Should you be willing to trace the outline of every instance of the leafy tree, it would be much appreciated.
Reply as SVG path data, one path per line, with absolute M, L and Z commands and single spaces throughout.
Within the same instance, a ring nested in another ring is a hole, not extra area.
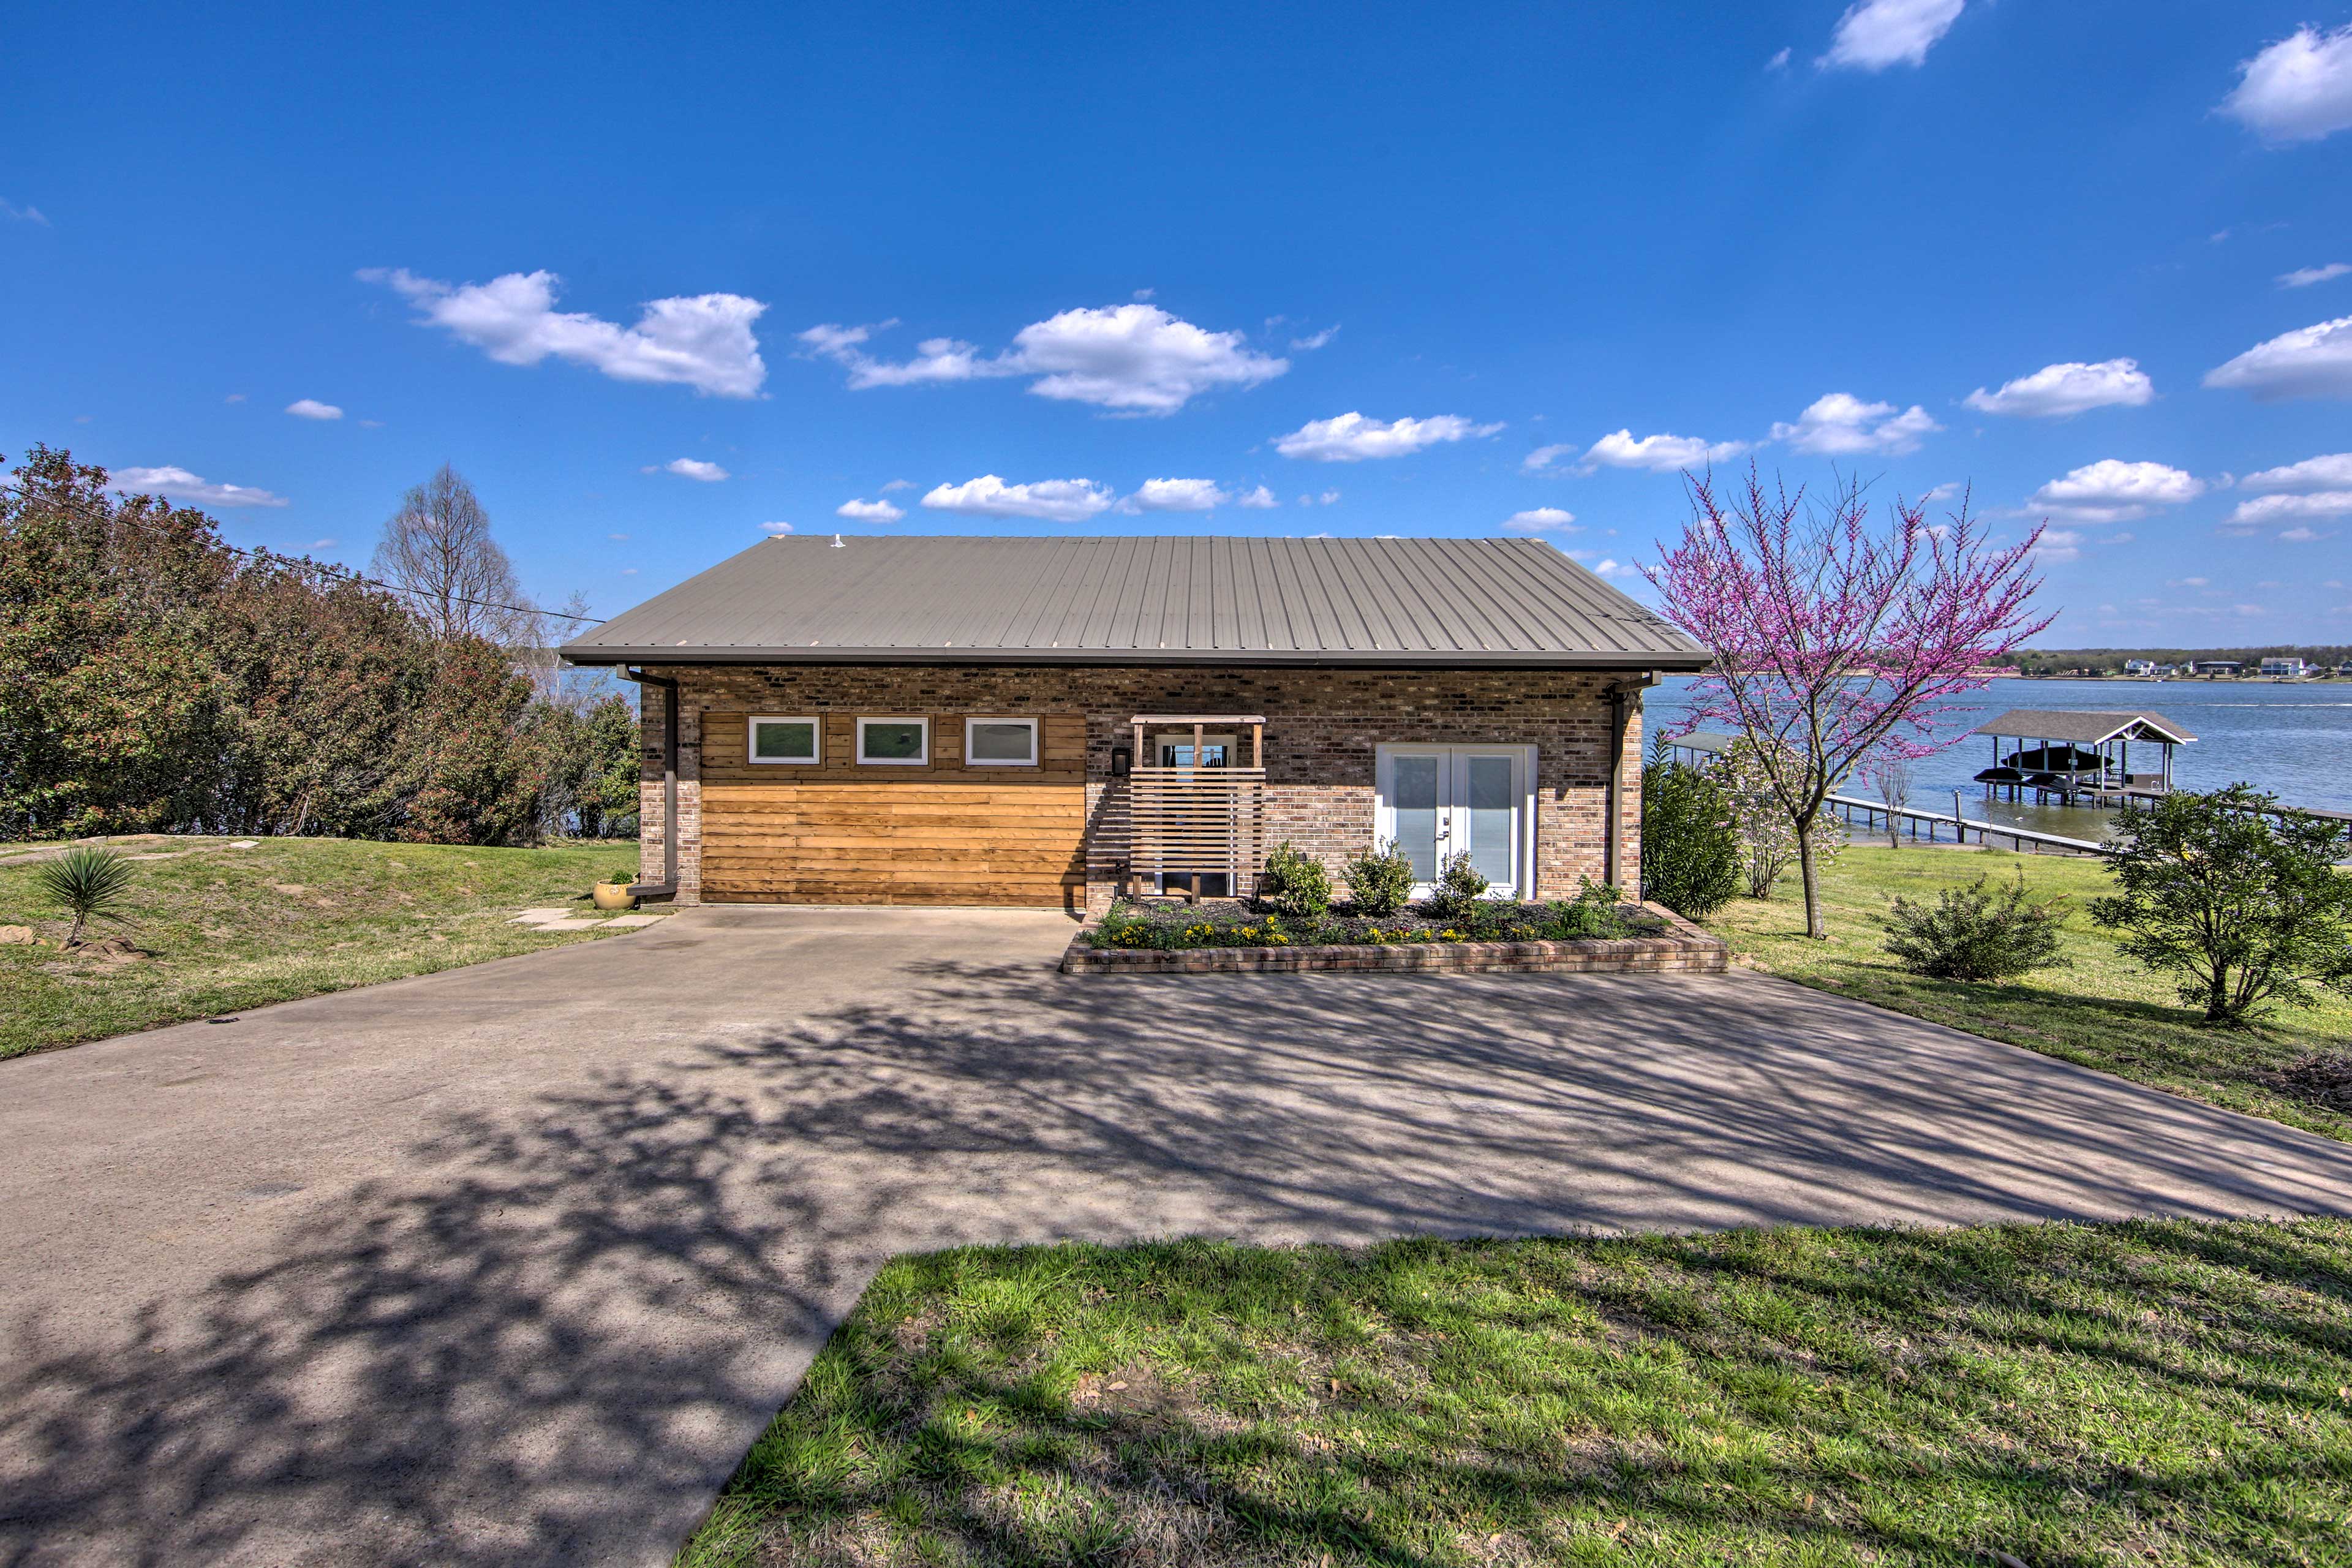
M 1679 544 L 1647 572 L 1667 617 L 1714 654 L 1710 669 L 1695 683 L 1686 712 L 1690 724 L 1725 723 L 1759 740 L 1759 764 L 1792 827 L 1803 884 L 1809 936 L 1825 938 L 1811 831 L 1827 801 L 1865 757 L 1923 756 L 1937 748 L 1932 731 L 1954 698 L 1986 685 L 1984 670 L 2050 623 L 2027 609 L 2040 581 L 2030 573 L 2039 529 L 2011 548 L 1993 550 L 1965 501 L 1946 525 L 1930 526 L 1923 505 L 1895 504 L 1886 528 L 1874 525 L 1862 484 L 1850 480 L 1817 507 L 1800 490 L 1767 494 L 1752 464 L 1742 494 L 1725 506 L 1708 478 L 1687 477 L 1694 513 Z
M 2203 1009 L 2206 1023 L 2243 1027 L 2284 1006 L 2315 1006 L 2315 989 L 2352 997 L 2352 878 L 2334 864 L 2352 850 L 2344 825 L 2294 812 L 2273 817 L 2277 798 L 2242 784 L 2210 793 L 2179 792 L 2118 812 L 2102 850 L 2119 890 L 2087 906 L 2095 923 L 2120 932 L 2119 948 L 2153 969 L 2171 974 L 2182 1001 Z
M 529 683 L 517 676 L 514 653 L 462 633 L 441 637 L 404 595 L 373 587 L 317 562 L 228 547 L 203 512 L 110 490 L 106 470 L 37 447 L 0 489 L 0 837 L 144 831 L 342 835 L 485 843 L 528 841 L 536 836 L 551 769 Z M 635 737 L 625 702 L 610 712 L 587 704 L 573 745 L 581 813 L 614 826 L 635 809 Z
M 575 833 L 583 837 L 616 837 L 628 828 L 639 806 L 639 733 L 637 715 L 625 699 L 615 692 L 584 702 L 562 701 L 542 704 L 538 710 L 540 742 L 543 750 L 542 833 L 552 835 Z
M 1772 786 L 1769 772 L 1760 764 L 1759 742 L 1741 735 L 1707 773 L 1724 790 L 1741 847 L 1741 868 L 1749 897 L 1769 900 L 1782 875 L 1800 859 L 1796 829 Z M 1817 816 L 1810 831 L 1816 872 L 1830 866 L 1846 843 L 1843 826 L 1835 816 Z
M 1742 881 L 1742 847 L 1725 788 L 1706 771 L 1664 759 L 1654 760 L 1643 772 L 1642 872 L 1645 893 L 1680 914 L 1697 920 L 1710 914 L 1737 895 Z
M 405 784 L 405 807 L 395 837 L 423 842 L 497 845 L 528 841 L 537 836 L 541 759 L 523 723 L 531 701 L 531 683 L 515 671 L 501 650 L 481 638 L 468 637 L 445 643 L 420 715 L 423 735 Z

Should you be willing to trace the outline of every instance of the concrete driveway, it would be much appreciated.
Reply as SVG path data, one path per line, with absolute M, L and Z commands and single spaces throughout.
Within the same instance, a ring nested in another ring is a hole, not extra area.
M 646 932 L 0 1064 L 0 1563 L 662 1563 L 879 1263 L 908 1247 L 1205 1232 L 1270 1241 L 1749 1224 L 2352 1211 L 2352 1147 L 2211 1110 L 2050 1060 L 1759 977 L 1349 976 L 1061 977 L 1050 967 L 1070 928 L 1050 914 L 735 909 L 693 910 Z

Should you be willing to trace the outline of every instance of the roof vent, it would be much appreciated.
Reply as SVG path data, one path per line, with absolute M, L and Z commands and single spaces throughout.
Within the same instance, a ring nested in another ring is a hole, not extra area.
M 841 548 L 845 547 L 841 533 L 835 532 L 832 538 L 831 548 Z

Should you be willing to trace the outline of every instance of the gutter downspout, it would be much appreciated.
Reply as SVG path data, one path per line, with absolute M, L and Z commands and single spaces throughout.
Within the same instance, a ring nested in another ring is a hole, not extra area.
M 1612 887 L 1619 886 L 1622 874 L 1622 805 L 1625 792 L 1624 780 L 1625 744 L 1633 705 L 1643 690 L 1660 684 L 1664 677 L 1656 670 L 1644 670 L 1637 681 L 1618 683 L 1606 689 L 1612 705 L 1612 731 L 1611 760 L 1607 789 L 1604 847 L 1604 882 Z
M 676 678 L 655 675 L 621 666 L 616 671 L 622 678 L 642 685 L 664 688 L 665 712 L 663 736 L 664 842 L 662 879 L 657 884 L 641 881 L 631 885 L 628 891 L 638 898 L 675 898 L 677 885 L 677 803 L 679 682 Z

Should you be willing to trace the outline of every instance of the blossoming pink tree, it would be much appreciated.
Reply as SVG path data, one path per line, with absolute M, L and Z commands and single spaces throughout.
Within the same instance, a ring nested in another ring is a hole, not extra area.
M 2020 544 L 1993 550 L 1965 500 L 1946 524 L 1928 524 L 1926 506 L 1895 500 L 1885 525 L 1874 525 L 1862 484 L 1846 479 L 1828 500 L 1809 503 L 1803 489 L 1766 491 L 1754 466 L 1727 509 L 1709 477 L 1686 477 L 1694 510 L 1680 543 L 1646 572 L 1667 617 L 1714 653 L 1714 666 L 1695 684 L 1685 726 L 1735 725 L 1752 738 L 1771 789 L 1796 832 L 1809 936 L 1823 937 L 1811 831 L 1829 798 L 1866 759 L 1925 757 L 1957 737 L 1936 738 L 1937 723 L 1958 697 L 1988 684 L 1987 669 L 2054 619 L 2028 609 L 2041 581 L 2031 571 L 2039 527 Z

